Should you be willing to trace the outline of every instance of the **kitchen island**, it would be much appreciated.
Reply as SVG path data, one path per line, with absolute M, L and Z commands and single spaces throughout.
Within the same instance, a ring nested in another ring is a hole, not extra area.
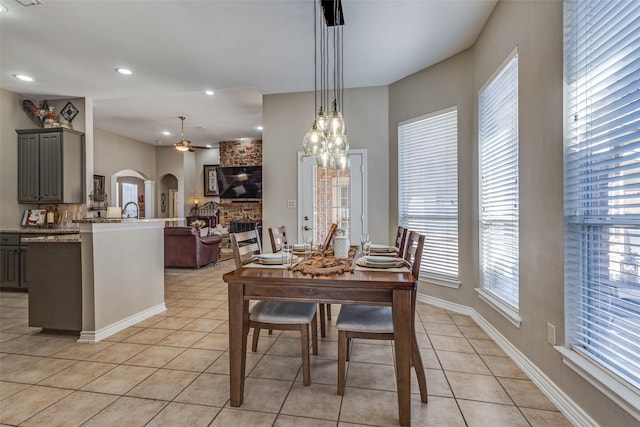
M 56 236 L 23 238 L 24 242 L 28 243 L 35 262 L 30 263 L 29 325 L 51 330 L 59 330 L 79 332 L 79 342 L 97 342 L 136 323 L 166 310 L 164 299 L 164 259 L 163 230 L 165 221 L 183 221 L 183 218 L 139 219 L 126 220 L 99 218 L 90 218 L 73 221 L 79 224 L 79 234 L 72 236 Z

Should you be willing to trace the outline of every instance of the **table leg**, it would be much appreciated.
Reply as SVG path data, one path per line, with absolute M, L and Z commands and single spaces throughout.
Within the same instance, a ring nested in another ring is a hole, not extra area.
M 411 401 L 410 397 L 411 379 L 411 340 L 412 338 L 411 291 L 405 290 L 397 290 L 393 292 L 393 304 L 392 308 L 394 328 L 394 341 L 396 357 L 396 370 L 398 401 L 399 419 L 401 425 L 405 426 L 409 426 L 411 421 Z
M 244 286 L 241 284 L 228 284 L 229 328 L 229 354 L 230 376 L 230 405 L 236 407 L 242 405 L 244 394 L 245 371 L 246 365 L 247 335 L 249 324 L 248 301 L 244 301 Z

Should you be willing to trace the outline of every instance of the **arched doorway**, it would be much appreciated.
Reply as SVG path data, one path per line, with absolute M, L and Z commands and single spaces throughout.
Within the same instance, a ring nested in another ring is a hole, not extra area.
M 176 176 L 172 174 L 166 174 L 160 179 L 159 200 L 159 217 L 164 218 L 173 218 L 178 217 L 178 205 L 179 201 L 178 184 L 178 180 Z
M 126 169 L 113 174 L 111 181 L 112 206 L 118 206 L 123 208 L 123 217 L 154 218 L 153 181 L 149 180 L 142 174 L 134 170 Z

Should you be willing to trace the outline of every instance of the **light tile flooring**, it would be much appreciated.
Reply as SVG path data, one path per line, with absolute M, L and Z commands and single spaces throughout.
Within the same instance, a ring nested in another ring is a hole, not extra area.
M 393 363 L 393 349 L 390 342 L 356 340 L 353 344 L 344 397 L 336 395 L 337 333 L 333 326 L 319 344 L 319 356 L 311 356 L 312 385 L 302 386 L 299 333 L 274 331 L 273 335 L 261 334 L 258 352 L 248 354 L 245 400 L 241 408 L 229 407 L 227 293 L 222 274 L 233 269 L 233 261 L 229 260 L 199 270 L 167 269 L 165 273 L 167 311 L 128 328 L 97 344 L 79 344 L 74 337 L 46 334 L 27 326 L 27 294 L 2 292 L 0 302 L 0 424 L 5 425 L 44 426 L 314 426 L 399 425 Z M 421 404 L 416 380 L 413 375 L 412 425 L 439 426 L 570 426 L 569 422 L 487 335 L 468 317 L 420 303 L 417 307 L 417 330 L 428 382 L 429 404 Z

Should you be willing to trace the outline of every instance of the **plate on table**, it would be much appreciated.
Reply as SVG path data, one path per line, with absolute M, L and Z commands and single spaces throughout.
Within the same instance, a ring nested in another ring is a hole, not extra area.
M 371 252 L 374 253 L 395 254 L 397 249 L 393 246 L 391 246 L 383 244 L 371 244 L 370 247 Z
M 356 261 L 357 265 L 365 267 L 382 268 L 391 268 L 400 267 L 404 266 L 404 261 L 400 259 L 396 258 L 387 257 L 371 256 L 363 256 Z
M 310 254 L 313 252 L 310 248 L 310 250 L 305 250 L 305 247 L 307 247 L 308 249 L 309 245 L 305 246 L 305 244 L 294 244 L 293 247 L 293 253 L 296 254 L 304 255 L 306 254 Z
M 262 254 L 256 255 L 254 261 L 261 264 L 268 265 L 282 265 L 283 261 L 283 255 L 280 253 L 273 254 Z

